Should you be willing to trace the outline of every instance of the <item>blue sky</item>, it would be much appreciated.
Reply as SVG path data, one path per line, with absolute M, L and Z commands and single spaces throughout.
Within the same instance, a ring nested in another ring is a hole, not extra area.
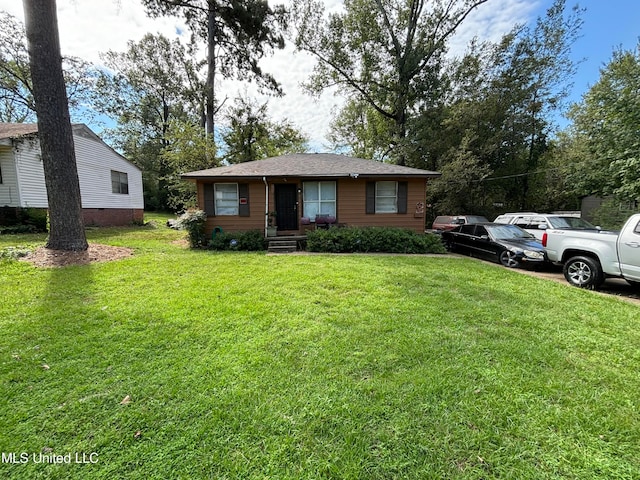
M 584 60 L 578 67 L 570 100 L 576 103 L 600 77 L 600 69 L 608 63 L 612 57 L 613 52 L 620 47 L 626 50 L 633 50 L 637 46 L 640 35 L 640 0 L 583 0 L 578 2 L 567 1 L 568 8 L 576 4 L 587 9 L 583 15 L 584 24 L 582 28 L 582 36 L 576 42 L 572 50 L 572 54 L 574 61 Z M 554 3 L 550 0 L 543 0 L 535 13 L 534 18 L 545 14 L 547 8 Z

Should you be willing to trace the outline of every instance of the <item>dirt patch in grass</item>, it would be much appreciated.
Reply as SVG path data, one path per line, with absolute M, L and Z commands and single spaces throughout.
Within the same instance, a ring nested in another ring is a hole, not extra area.
M 87 251 L 78 252 L 48 249 L 44 247 L 40 247 L 19 260 L 28 262 L 38 267 L 59 267 L 71 265 L 82 265 L 99 262 L 105 262 L 117 260 L 133 256 L 133 250 L 129 248 L 112 246 L 97 244 L 90 244 Z

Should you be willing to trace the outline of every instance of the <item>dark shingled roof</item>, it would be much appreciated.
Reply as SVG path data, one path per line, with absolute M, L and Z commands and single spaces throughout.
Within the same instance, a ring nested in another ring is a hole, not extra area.
M 342 155 L 326 154 L 296 154 L 284 155 L 255 161 L 185 173 L 181 177 L 188 179 L 237 178 L 287 177 L 346 177 L 351 176 L 374 177 L 417 177 L 428 178 L 441 176 L 439 172 L 430 171 L 390 164 Z

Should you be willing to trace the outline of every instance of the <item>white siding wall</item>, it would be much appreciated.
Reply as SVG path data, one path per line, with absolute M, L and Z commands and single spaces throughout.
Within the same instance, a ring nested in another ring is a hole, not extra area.
M 14 154 L 16 162 L 17 176 L 20 187 L 20 207 L 43 208 L 48 208 L 48 203 L 44 176 L 44 172 L 41 159 L 39 142 L 34 139 L 27 139 L 23 141 L 17 141 L 14 145 Z
M 74 134 L 75 151 L 81 190 L 83 208 L 123 208 L 142 209 L 144 205 L 141 171 L 111 149 L 101 141 Z M 118 194 L 112 192 L 111 175 L 112 170 L 127 173 L 129 194 Z
M 0 146 L 0 168 L 2 179 L 2 183 L 0 183 L 0 207 L 6 206 L 13 207 L 19 206 L 19 193 L 15 165 L 13 158 L 13 154 L 12 147 L 8 146 Z
M 144 203 L 143 198 L 142 175 L 140 170 L 115 152 L 104 143 L 81 129 L 74 128 L 74 142 L 83 208 L 110 208 L 143 209 Z M 24 141 L 15 150 L 17 173 L 20 184 L 20 206 L 44 208 L 48 207 L 42 162 L 40 156 L 39 143 L 35 141 Z M 111 177 L 111 170 L 127 173 L 129 194 L 112 194 Z M 4 198 L 0 189 L 0 199 Z

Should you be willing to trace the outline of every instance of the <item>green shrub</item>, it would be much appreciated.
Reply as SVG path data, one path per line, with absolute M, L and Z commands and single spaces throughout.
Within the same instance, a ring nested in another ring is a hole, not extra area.
M 217 233 L 209 243 L 209 248 L 213 250 L 240 251 L 261 251 L 266 249 L 266 247 L 263 233 L 259 230 L 252 230 L 250 231 L 232 233 L 234 232 Z
M 48 232 L 48 211 L 45 209 L 36 209 L 28 208 L 23 211 L 24 213 L 24 217 L 23 222 L 27 225 L 32 225 L 35 229 L 36 232 Z
M 206 246 L 205 228 L 206 216 L 207 218 L 206 212 L 199 210 L 189 210 L 178 218 L 177 224 L 178 228 L 188 231 L 189 239 L 191 248 L 198 248 Z
M 420 234 L 407 229 L 388 227 L 350 227 L 346 228 L 330 228 L 325 230 L 321 229 L 309 232 L 307 238 L 307 250 L 317 252 L 340 253 L 364 253 L 369 252 L 392 253 L 410 253 L 414 254 L 435 253 L 444 253 L 445 251 L 439 236 L 432 234 Z
M 23 208 L 0 207 L 0 234 L 12 234 L 33 233 L 48 232 L 48 214 L 46 209 Z
M 33 225 L 15 225 L 11 226 L 4 226 L 0 227 L 0 235 L 9 234 L 17 234 L 34 233 L 38 233 L 37 228 Z

